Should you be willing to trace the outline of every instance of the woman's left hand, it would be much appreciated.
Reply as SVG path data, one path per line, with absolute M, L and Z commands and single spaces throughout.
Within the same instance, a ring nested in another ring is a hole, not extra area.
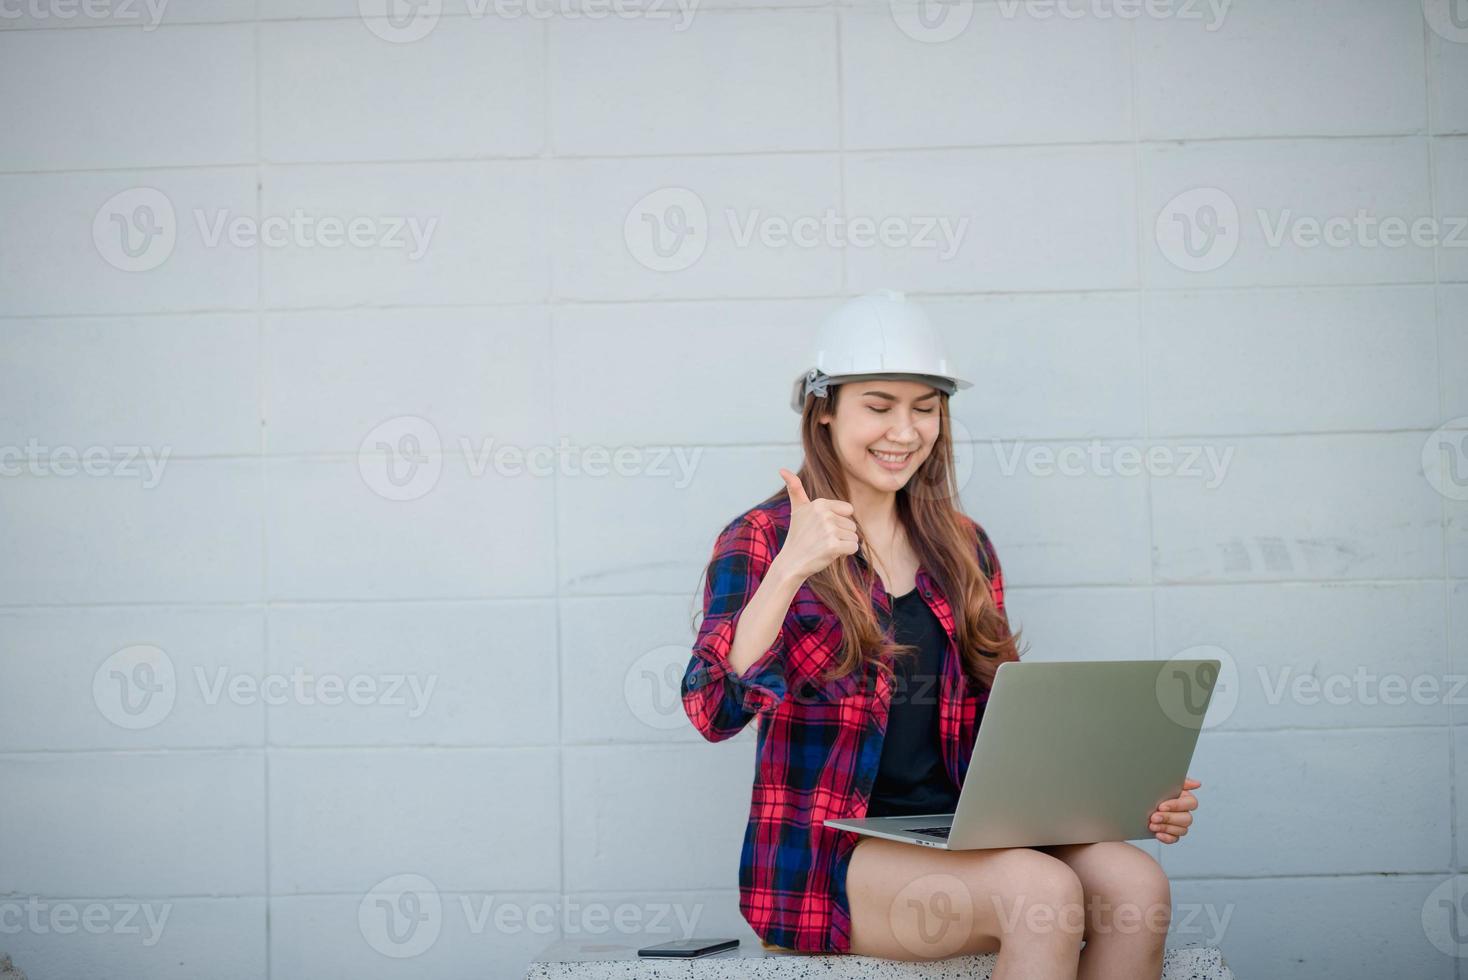
M 1182 792 L 1176 798 L 1163 801 L 1151 815 L 1149 828 L 1160 842 L 1171 844 L 1176 842 L 1186 834 L 1193 818 L 1190 812 L 1198 807 L 1198 799 L 1189 791 L 1201 787 L 1201 782 L 1188 776 L 1184 783 Z

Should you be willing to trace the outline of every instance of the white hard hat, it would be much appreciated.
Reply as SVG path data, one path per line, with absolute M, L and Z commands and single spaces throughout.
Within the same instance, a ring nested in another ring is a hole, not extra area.
M 825 394 L 828 384 L 880 377 L 920 381 L 952 394 L 973 384 L 954 375 L 940 337 L 923 310 L 900 292 L 883 290 L 852 298 L 829 315 L 818 329 L 809 368 L 795 379 L 790 403 L 795 412 L 802 413 L 808 393 Z

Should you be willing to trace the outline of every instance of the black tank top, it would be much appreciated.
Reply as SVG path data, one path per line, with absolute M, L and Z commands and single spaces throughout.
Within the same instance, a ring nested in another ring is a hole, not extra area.
M 919 588 L 892 599 L 892 617 L 886 620 L 878 608 L 878 621 L 892 627 L 896 642 L 918 646 L 918 651 L 897 655 L 891 708 L 867 816 L 883 816 L 952 813 L 956 808 L 959 793 L 946 774 L 940 753 L 938 707 L 942 661 L 948 638 L 939 620 L 923 600 Z

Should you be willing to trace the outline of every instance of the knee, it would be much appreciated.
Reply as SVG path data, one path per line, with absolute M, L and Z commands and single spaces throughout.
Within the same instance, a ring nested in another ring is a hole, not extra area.
M 1125 844 L 1131 852 L 1130 858 L 1120 870 L 1123 883 L 1117 887 L 1128 898 L 1144 909 L 1159 907 L 1170 915 L 1171 899 L 1170 881 L 1165 871 L 1154 857 L 1146 852 Z
M 1120 932 L 1140 932 L 1151 937 L 1159 944 L 1164 942 L 1171 918 L 1171 892 L 1169 879 L 1157 860 L 1145 851 L 1125 843 L 1115 843 L 1106 853 L 1103 860 L 1094 862 L 1094 881 L 1087 882 L 1090 928 L 1092 932 L 1103 932 L 1113 929 Z
M 1049 933 L 1064 942 L 1079 941 L 1085 928 L 1084 891 L 1081 879 L 1070 866 L 1055 857 L 1030 849 L 1016 849 L 1007 858 L 1004 886 L 995 897 L 1002 900 L 1004 907 L 995 909 L 1003 934 L 1036 936 Z
M 1142 925 L 1160 941 L 1164 940 L 1171 918 L 1171 895 L 1170 882 L 1164 870 L 1156 860 L 1143 852 L 1139 852 L 1145 860 L 1136 874 L 1131 886 L 1131 899 L 1139 906 Z
M 1060 931 L 1080 936 L 1084 927 L 1084 890 L 1082 882 L 1074 870 L 1061 861 L 1053 860 L 1035 868 L 1033 876 L 1027 883 L 1027 888 L 1031 891 L 1033 907 L 1054 911 L 1056 928 Z
M 1166 873 L 1159 863 L 1149 855 L 1147 859 L 1146 870 L 1138 883 L 1137 890 L 1144 907 L 1151 905 L 1157 905 L 1168 911 L 1170 917 L 1171 899 L 1170 881 Z

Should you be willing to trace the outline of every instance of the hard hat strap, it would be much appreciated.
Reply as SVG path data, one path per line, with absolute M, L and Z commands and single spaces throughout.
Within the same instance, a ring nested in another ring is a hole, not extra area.
M 813 394 L 823 397 L 827 396 L 829 381 L 829 377 L 817 368 L 812 368 L 806 373 L 802 398 Z

